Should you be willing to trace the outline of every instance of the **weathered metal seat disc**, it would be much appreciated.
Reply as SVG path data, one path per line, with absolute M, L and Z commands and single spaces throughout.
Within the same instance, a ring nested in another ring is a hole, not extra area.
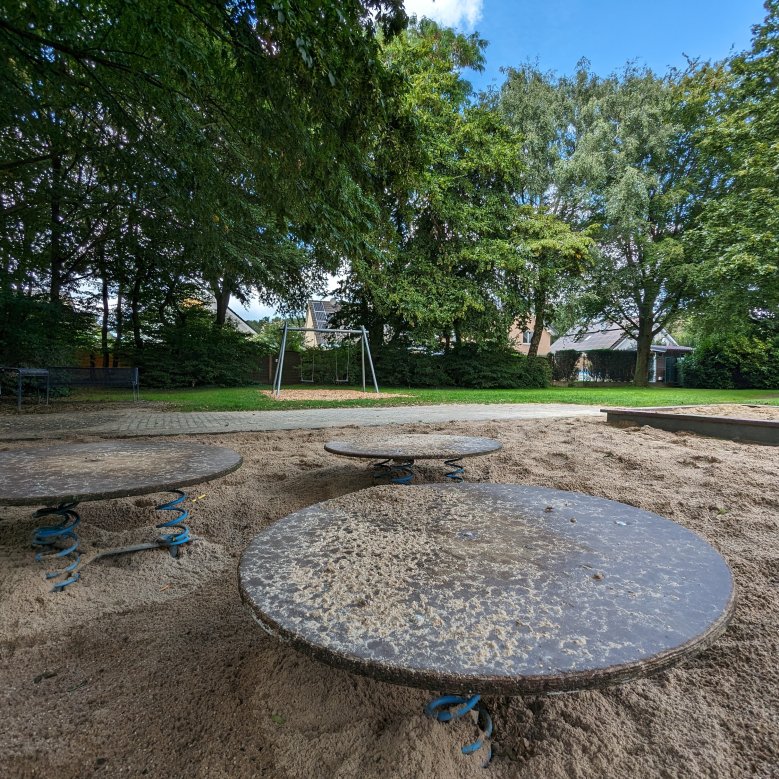
M 315 505 L 285 517 L 258 535 L 245 551 L 240 566 L 240 593 L 265 629 L 303 651 L 330 664 L 400 684 L 461 692 L 473 691 L 506 695 L 593 687 L 637 677 L 666 666 L 714 640 L 724 630 L 734 605 L 732 574 L 722 557 L 701 538 L 666 518 L 622 504 L 580 494 L 520 485 L 469 484 L 456 486 L 375 487 Z
M 436 434 L 399 434 L 380 436 L 365 435 L 346 440 L 329 441 L 325 445 L 325 451 L 344 456 L 363 458 L 390 459 L 458 459 L 489 454 L 500 449 L 502 445 L 498 440 L 490 438 Z
M 242 462 L 242 457 L 231 449 L 185 442 L 135 441 L 112 441 L 25 449 L 0 453 L 0 504 L 21 505 L 63 503 L 105 499 L 158 492 L 200 483 L 222 476 L 238 468 Z

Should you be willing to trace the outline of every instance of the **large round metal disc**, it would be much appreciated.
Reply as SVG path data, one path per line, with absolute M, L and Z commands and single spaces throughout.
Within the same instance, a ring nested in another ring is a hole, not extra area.
M 344 456 L 362 458 L 407 460 L 428 459 L 457 459 L 485 455 L 501 449 L 502 445 L 498 440 L 489 438 L 438 434 L 402 434 L 378 436 L 367 434 L 346 440 L 329 441 L 325 445 L 325 451 Z
M 242 556 L 239 575 L 242 596 L 264 628 L 296 648 L 333 665 L 396 683 L 424 688 L 509 695 L 578 689 L 628 680 L 660 669 L 709 644 L 724 631 L 734 606 L 733 575 L 722 557 L 699 536 L 660 516 L 616 502 L 575 493 L 519 485 L 469 484 L 372 488 L 315 505 L 281 519 L 255 538 Z
M 184 442 L 152 442 L 113 441 L 95 443 L 73 444 L 0 452 L 0 504 L 23 505 L 75 502 L 114 498 L 164 491 L 207 481 L 224 475 L 238 468 L 242 462 L 241 456 L 232 449 Z

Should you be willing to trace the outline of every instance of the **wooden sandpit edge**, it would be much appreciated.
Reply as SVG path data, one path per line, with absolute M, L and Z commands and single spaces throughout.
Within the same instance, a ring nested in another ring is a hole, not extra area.
M 607 423 L 621 425 L 630 424 L 645 425 L 672 432 L 690 432 L 709 437 L 779 446 L 779 421 L 771 420 L 718 416 L 709 416 L 679 413 L 668 409 L 684 409 L 690 406 L 678 406 L 674 407 L 626 408 L 604 408 L 600 410 L 607 415 Z

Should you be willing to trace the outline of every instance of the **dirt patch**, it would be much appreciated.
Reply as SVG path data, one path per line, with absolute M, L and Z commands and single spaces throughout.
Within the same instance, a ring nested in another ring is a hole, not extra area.
M 779 406 L 747 404 L 712 404 L 714 405 L 699 406 L 673 407 L 665 409 L 654 409 L 676 414 L 687 414 L 707 416 L 715 416 L 745 419 L 774 420 L 779 422 Z
M 296 390 L 282 389 L 280 397 L 276 398 L 272 390 L 261 390 L 261 394 L 276 400 L 284 401 L 325 400 L 340 401 L 344 400 L 381 399 L 396 397 L 414 397 L 406 394 L 374 392 L 353 390 L 334 390 L 330 389 L 308 390 Z
M 198 497 L 189 524 L 197 538 L 178 561 L 156 550 L 84 566 L 83 581 L 60 595 L 50 594 L 28 545 L 35 522 L 26 508 L 0 508 L 0 745 L 4 776 L 89 776 L 334 778 L 417 779 L 486 777 L 478 757 L 461 755 L 460 747 L 476 735 L 471 722 L 447 725 L 423 717 L 427 692 L 382 683 L 323 665 L 264 634 L 239 601 L 236 569 L 241 552 L 258 531 L 282 516 L 316 502 L 349 493 L 359 503 L 360 491 L 374 483 L 367 465 L 325 453 L 323 442 L 354 433 L 347 428 L 185 438 L 234 448 L 245 457 L 242 469 L 189 492 Z M 645 428 L 617 429 L 598 419 L 561 419 L 508 422 L 391 426 L 383 432 L 437 432 L 499 438 L 505 449 L 466 463 L 467 480 L 534 484 L 607 497 L 659 513 L 701 534 L 724 555 L 734 572 L 740 598 L 733 623 L 712 648 L 657 676 L 608 689 L 560 696 L 485 699 L 496 723 L 495 758 L 488 772 L 491 779 L 667 777 L 775 777 L 779 758 L 779 669 L 775 660 L 779 649 L 779 471 L 764 447 Z M 146 539 L 152 531 L 154 496 L 81 504 L 83 550 Z M 444 464 L 418 463 L 419 481 L 444 482 Z

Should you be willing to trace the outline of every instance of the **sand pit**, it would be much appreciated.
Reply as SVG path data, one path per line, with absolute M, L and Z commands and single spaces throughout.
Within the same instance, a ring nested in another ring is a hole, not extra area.
M 239 599 L 236 570 L 240 553 L 260 528 L 311 503 L 363 489 L 374 483 L 365 463 L 334 459 L 321 449 L 324 440 L 352 435 L 355 428 L 195 437 L 198 441 L 232 447 L 245 457 L 243 469 L 204 486 L 190 526 L 200 539 L 177 562 L 164 552 L 149 552 L 85 567 L 83 582 L 57 596 L 49 594 L 25 542 L 35 524 L 26 509 L 0 507 L 0 705 L 3 715 L 0 743 L 4 776 L 310 777 L 418 779 L 485 777 L 512 779 L 580 777 L 773 777 L 779 764 L 779 639 L 779 468 L 763 447 L 644 428 L 614 429 L 601 420 L 562 419 L 524 422 L 391 427 L 386 432 L 439 432 L 500 438 L 504 450 L 468 463 L 468 479 L 523 483 L 582 491 L 658 512 L 701 534 L 723 554 L 734 570 L 739 598 L 733 625 L 712 648 L 657 676 L 605 690 L 550 697 L 486 698 L 496 724 L 495 757 L 487 773 L 458 749 L 475 734 L 468 722 L 447 726 L 423 717 L 427 692 L 393 686 L 325 666 L 273 640 L 257 627 Z M 84 546 L 125 543 L 148 529 L 153 496 L 82 504 Z M 444 481 L 441 469 L 420 463 L 418 480 Z
M 275 400 L 286 401 L 325 400 L 332 401 L 355 400 L 369 400 L 384 399 L 394 397 L 413 397 L 407 394 L 374 392 L 370 391 L 363 392 L 358 390 L 337 390 L 329 389 L 307 390 L 282 389 L 280 397 L 276 398 L 272 390 L 261 390 L 262 394 Z

